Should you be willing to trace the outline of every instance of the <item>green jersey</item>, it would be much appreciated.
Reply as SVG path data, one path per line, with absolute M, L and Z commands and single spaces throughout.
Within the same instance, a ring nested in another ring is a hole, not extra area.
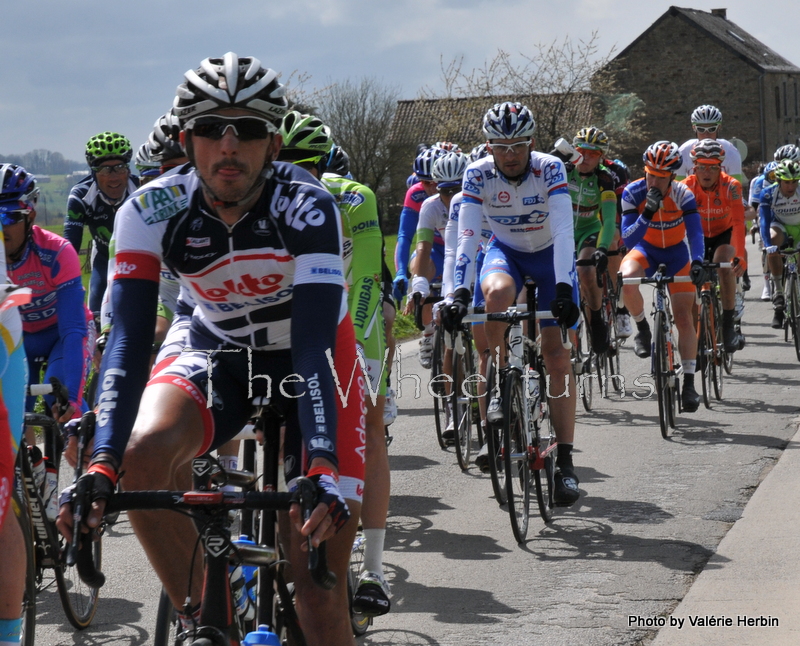
M 576 249 L 580 248 L 582 242 L 591 235 L 599 234 L 596 247 L 608 249 L 613 240 L 616 224 L 616 198 L 613 178 L 606 167 L 601 164 L 590 174 L 582 175 L 575 166 L 568 174 L 568 186 L 573 208 Z

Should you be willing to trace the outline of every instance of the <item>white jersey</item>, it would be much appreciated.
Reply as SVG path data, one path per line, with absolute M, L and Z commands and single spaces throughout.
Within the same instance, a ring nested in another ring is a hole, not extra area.
M 725 152 L 725 158 L 721 169 L 727 174 L 732 176 L 743 184 L 745 183 L 742 168 L 742 163 L 741 156 L 738 150 L 732 143 L 725 139 L 717 139 L 716 141 L 720 143 Z M 677 179 L 681 179 L 687 177 L 693 173 L 694 164 L 691 159 L 690 155 L 693 147 L 699 140 L 695 138 L 685 142 L 680 146 L 679 150 L 682 160 L 682 166 L 676 171 Z
M 445 247 L 443 270 L 443 287 L 442 294 L 447 297 L 454 293 L 454 278 L 455 261 L 458 244 L 458 231 L 460 210 L 462 203 L 463 192 L 454 195 L 451 201 L 448 220 L 444 235 Z M 492 232 L 484 215 L 482 222 L 481 235 L 481 243 L 484 249 L 492 236 Z
M 421 206 L 417 228 L 417 240 L 420 241 L 420 230 L 427 229 L 432 231 L 434 235 L 443 235 L 448 219 L 448 210 L 442 201 L 440 195 L 436 194 L 427 198 Z
M 534 253 L 554 245 L 554 266 L 557 282 L 572 284 L 571 274 L 574 260 L 574 235 L 572 205 L 568 190 L 567 175 L 563 162 L 555 156 L 533 151 L 530 155 L 530 167 L 520 180 L 512 182 L 498 172 L 492 155 L 469 164 L 464 176 L 462 201 L 459 218 L 458 254 L 456 260 L 454 289 L 470 288 L 475 272 L 475 260 L 480 239 L 474 232 L 481 230 L 481 222 L 484 214 L 496 241 L 516 251 Z

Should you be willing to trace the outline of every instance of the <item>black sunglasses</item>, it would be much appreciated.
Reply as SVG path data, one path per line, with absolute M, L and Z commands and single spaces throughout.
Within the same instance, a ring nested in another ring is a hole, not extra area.
M 241 141 L 248 141 L 266 139 L 270 133 L 276 132 L 275 126 L 270 122 L 260 118 L 247 116 L 233 117 L 228 117 L 217 115 L 199 117 L 186 124 L 185 129 L 190 131 L 196 136 L 213 140 L 220 140 L 228 128 L 232 128 L 235 135 Z
M 461 187 L 449 187 L 441 188 L 437 187 L 437 191 L 442 195 L 451 196 L 461 192 Z
M 7 211 L 0 212 L 0 221 L 3 226 L 12 226 L 24 220 L 32 211 L 28 209 L 23 210 Z

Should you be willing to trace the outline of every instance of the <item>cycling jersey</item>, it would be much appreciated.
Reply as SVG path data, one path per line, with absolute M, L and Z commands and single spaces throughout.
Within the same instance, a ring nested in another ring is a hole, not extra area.
M 759 206 L 761 193 L 765 187 L 771 184 L 766 180 L 766 175 L 762 173 L 751 180 L 749 187 L 749 204 L 757 210 Z
M 69 390 L 69 400 L 80 408 L 88 358 L 88 325 L 92 325 L 92 316 L 84 302 L 85 293 L 81 280 L 81 269 L 76 251 L 64 238 L 34 225 L 28 242 L 20 259 L 7 267 L 11 282 L 32 289 L 31 303 L 20 307 L 26 351 L 31 368 L 31 378 L 34 383 L 40 382 L 37 367 L 48 361 L 48 376 L 54 372 Z
M 761 194 L 759 209 L 760 233 L 765 247 L 772 245 L 770 227 L 777 225 L 796 227 L 800 226 L 800 191 L 796 191 L 792 197 L 787 198 L 780 192 L 780 183 L 774 183 L 764 188 Z M 795 240 L 796 244 L 800 240 Z
M 622 236 L 627 247 L 632 248 L 641 242 L 663 249 L 681 244 L 687 237 L 692 260 L 703 260 L 703 233 L 694 195 L 686 185 L 675 181 L 671 182 L 669 190 L 662 200 L 660 209 L 650 221 L 640 215 L 644 209 L 647 191 L 646 180 L 642 178 L 628 185 L 623 195 L 623 215 Z
M 745 178 L 742 169 L 742 163 L 741 156 L 737 148 L 730 141 L 719 138 L 715 140 L 720 143 L 725 152 L 725 157 L 722 164 L 722 170 L 740 182 L 740 184 L 744 184 Z M 678 148 L 682 158 L 682 165 L 676 172 L 676 180 L 681 180 L 693 174 L 694 164 L 690 156 L 693 147 L 699 140 L 695 138 L 685 142 Z
M 109 243 L 113 230 L 116 213 L 126 198 L 138 188 L 138 178 L 134 176 L 129 177 L 127 190 L 122 198 L 113 203 L 100 190 L 91 174 L 83 179 L 71 189 L 68 200 L 66 216 L 64 226 L 64 237 L 69 240 L 78 252 L 80 251 L 84 225 L 88 226 L 98 254 L 107 258 L 109 254 Z
M 574 234 L 571 202 L 569 196 L 566 171 L 563 162 L 555 156 L 531 151 L 528 169 L 519 180 L 510 181 L 497 171 L 492 155 L 476 161 L 467 167 L 463 181 L 463 195 L 459 218 L 459 239 L 455 270 L 455 290 L 470 287 L 475 273 L 475 263 L 480 237 L 475 232 L 480 231 L 482 219 L 485 215 L 495 239 L 514 251 L 533 253 L 554 246 L 553 260 L 556 282 L 572 284 L 574 275 Z
M 396 275 L 407 275 L 412 241 L 418 226 L 421 204 L 429 197 L 421 181 L 410 187 L 407 191 L 401 213 L 395 252 L 395 261 Z M 443 240 L 439 234 L 434 233 L 433 245 L 443 245 Z
M 362 184 L 338 175 L 325 173 L 322 180 L 326 188 L 334 195 L 342 217 L 344 273 L 349 290 L 348 295 L 349 310 L 355 330 L 355 338 L 364 350 L 367 368 L 373 392 L 381 395 L 385 394 L 386 381 L 380 377 L 384 368 L 385 332 L 381 294 L 383 263 L 383 238 L 379 223 L 376 198 L 372 190 Z
M 745 263 L 745 238 L 744 205 L 742 201 L 742 191 L 740 182 L 721 171 L 719 179 L 714 187 L 707 190 L 702 188 L 695 174 L 682 181 L 692 192 L 695 197 L 704 237 L 708 239 L 716 237 L 728 230 L 732 230 L 731 241 L 741 262 Z
M 448 221 L 444 232 L 445 246 L 445 253 L 442 280 L 442 293 L 445 297 L 454 295 L 454 278 L 455 261 L 458 245 L 459 216 L 462 203 L 463 193 L 459 192 L 451 200 Z M 476 275 L 480 276 L 480 270 L 485 254 L 486 247 L 492 235 L 489 225 L 484 215 L 482 222 L 480 248 L 476 261 Z M 473 305 L 482 305 L 482 292 L 479 284 L 475 286 L 473 298 Z
M 221 349 L 240 354 L 289 352 L 297 378 L 289 388 L 297 393 L 297 412 L 309 461 L 320 456 L 337 464 L 335 390 L 325 351 L 335 347 L 338 325 L 347 315 L 342 259 L 341 220 L 333 196 L 306 171 L 290 163 L 276 163 L 265 174 L 265 186 L 256 204 L 233 225 L 227 225 L 207 208 L 196 172 L 188 165 L 153 181 L 135 193 L 119 211 L 113 237 L 114 255 L 112 297 L 114 308 L 114 323 L 103 362 L 95 454 L 107 452 L 121 461 L 138 409 L 139 400 L 147 377 L 147 359 L 153 335 L 160 269 L 162 261 L 196 300 L 188 343 L 199 351 Z M 224 416 L 222 408 L 208 403 L 204 391 L 184 387 L 197 402 L 206 425 Z M 247 374 L 237 388 L 247 390 Z
M 584 240 L 593 235 L 600 233 L 595 247 L 609 249 L 614 237 L 616 220 L 616 198 L 614 181 L 607 168 L 600 164 L 596 169 L 588 174 L 581 174 L 575 166 L 568 172 L 568 186 L 573 209 L 576 249 L 580 249 Z

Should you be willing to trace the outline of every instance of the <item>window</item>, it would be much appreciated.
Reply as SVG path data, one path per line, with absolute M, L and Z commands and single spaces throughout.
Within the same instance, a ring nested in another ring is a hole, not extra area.
M 783 94 L 784 102 L 783 100 L 784 108 L 784 117 L 788 117 L 788 105 L 787 84 L 785 80 L 783 83 Z
M 794 94 L 795 112 L 795 116 L 796 118 L 799 114 L 800 116 L 800 106 L 798 103 L 798 89 L 797 82 L 795 79 L 794 84 Z
M 776 118 L 780 120 L 780 90 L 779 86 L 775 86 L 775 96 Z

